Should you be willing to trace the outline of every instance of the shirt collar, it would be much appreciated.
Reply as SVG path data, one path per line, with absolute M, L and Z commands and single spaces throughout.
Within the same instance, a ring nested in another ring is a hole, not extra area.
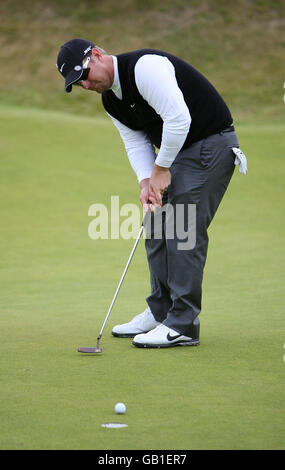
M 114 68 L 114 80 L 111 89 L 116 95 L 117 96 L 121 96 L 121 88 L 119 76 L 118 69 L 118 61 L 116 56 L 112 56 Z

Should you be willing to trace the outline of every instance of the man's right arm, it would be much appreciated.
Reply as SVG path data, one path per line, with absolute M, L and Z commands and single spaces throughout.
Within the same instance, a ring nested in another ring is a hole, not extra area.
M 156 158 L 156 154 L 154 148 L 149 139 L 143 131 L 138 131 L 130 129 L 115 118 L 113 116 L 109 115 L 117 128 L 124 143 L 129 160 L 132 167 L 136 174 L 139 184 L 143 180 L 150 178 L 153 168 L 154 162 Z
M 124 143 L 130 163 L 137 176 L 138 181 L 141 189 L 140 198 L 141 203 L 145 211 L 147 211 L 150 203 L 151 210 L 154 210 L 155 202 L 155 195 L 149 191 L 149 181 L 153 170 L 156 154 L 153 146 L 147 136 L 143 131 L 136 131 L 129 128 L 123 124 L 118 120 L 110 115 L 109 115 L 117 128 Z

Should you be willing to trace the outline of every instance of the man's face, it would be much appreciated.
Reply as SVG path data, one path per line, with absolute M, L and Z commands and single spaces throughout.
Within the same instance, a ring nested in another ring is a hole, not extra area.
M 83 69 L 86 65 L 90 70 L 87 79 L 78 82 L 79 85 L 86 90 L 95 91 L 98 93 L 102 93 L 112 87 L 113 78 L 108 62 L 106 59 L 107 56 L 103 55 L 98 51 L 96 49 L 92 49 L 92 53 L 90 57 L 83 59 Z

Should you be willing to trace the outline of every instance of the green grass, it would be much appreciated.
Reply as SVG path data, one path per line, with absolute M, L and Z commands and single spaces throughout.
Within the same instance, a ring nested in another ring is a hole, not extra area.
M 138 187 L 117 132 L 108 119 L 93 119 L 57 113 L 2 107 L 0 113 L 2 135 L 1 142 L 0 203 L 1 218 L 0 258 L 0 319 L 1 418 L 0 449 L 284 449 L 284 294 L 284 171 L 284 125 L 257 124 L 237 125 L 240 145 L 248 157 L 249 174 L 245 177 L 236 172 L 210 230 L 210 243 L 203 288 L 203 309 L 201 313 L 201 345 L 197 348 L 174 348 L 167 350 L 143 350 L 132 347 L 131 340 L 112 338 L 112 325 L 127 320 L 144 309 L 149 287 L 149 276 L 142 241 L 137 250 L 102 338 L 103 354 L 93 357 L 77 354 L 78 345 L 94 345 L 134 240 L 91 240 L 88 236 L 88 207 L 95 202 L 110 205 L 110 195 L 120 195 L 120 204 L 138 201 Z M 102 422 L 127 422 L 128 428 L 116 430 L 101 428 Z M 127 403 L 127 413 L 121 418 L 112 409 L 118 400 Z

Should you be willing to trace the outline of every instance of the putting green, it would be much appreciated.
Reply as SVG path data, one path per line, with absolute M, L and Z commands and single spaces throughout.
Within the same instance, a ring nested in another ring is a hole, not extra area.
M 91 204 L 100 203 L 110 207 L 110 195 L 120 195 L 120 203 L 138 203 L 139 192 L 135 176 L 129 165 L 118 133 L 109 121 L 22 109 L 1 108 L 1 146 L 0 203 L 1 207 L 0 316 L 1 420 L 0 449 L 279 449 L 284 448 L 284 270 L 284 213 L 285 129 L 284 125 L 238 126 L 240 145 L 248 157 L 249 174 L 245 177 L 236 172 L 210 230 L 210 245 L 203 286 L 203 309 L 201 313 L 201 345 L 196 348 L 176 348 L 165 350 L 146 350 L 133 347 L 130 339 L 112 338 L 111 331 L 114 324 L 126 321 L 144 309 L 149 286 L 149 277 L 142 240 L 139 245 L 102 338 L 103 354 L 92 357 L 78 354 L 77 346 L 93 346 L 135 240 L 93 240 L 88 237 L 88 210 Z M 127 405 L 127 414 L 115 415 L 114 404 L 120 401 Z M 101 423 L 122 422 L 129 426 L 121 429 L 102 428 Z

